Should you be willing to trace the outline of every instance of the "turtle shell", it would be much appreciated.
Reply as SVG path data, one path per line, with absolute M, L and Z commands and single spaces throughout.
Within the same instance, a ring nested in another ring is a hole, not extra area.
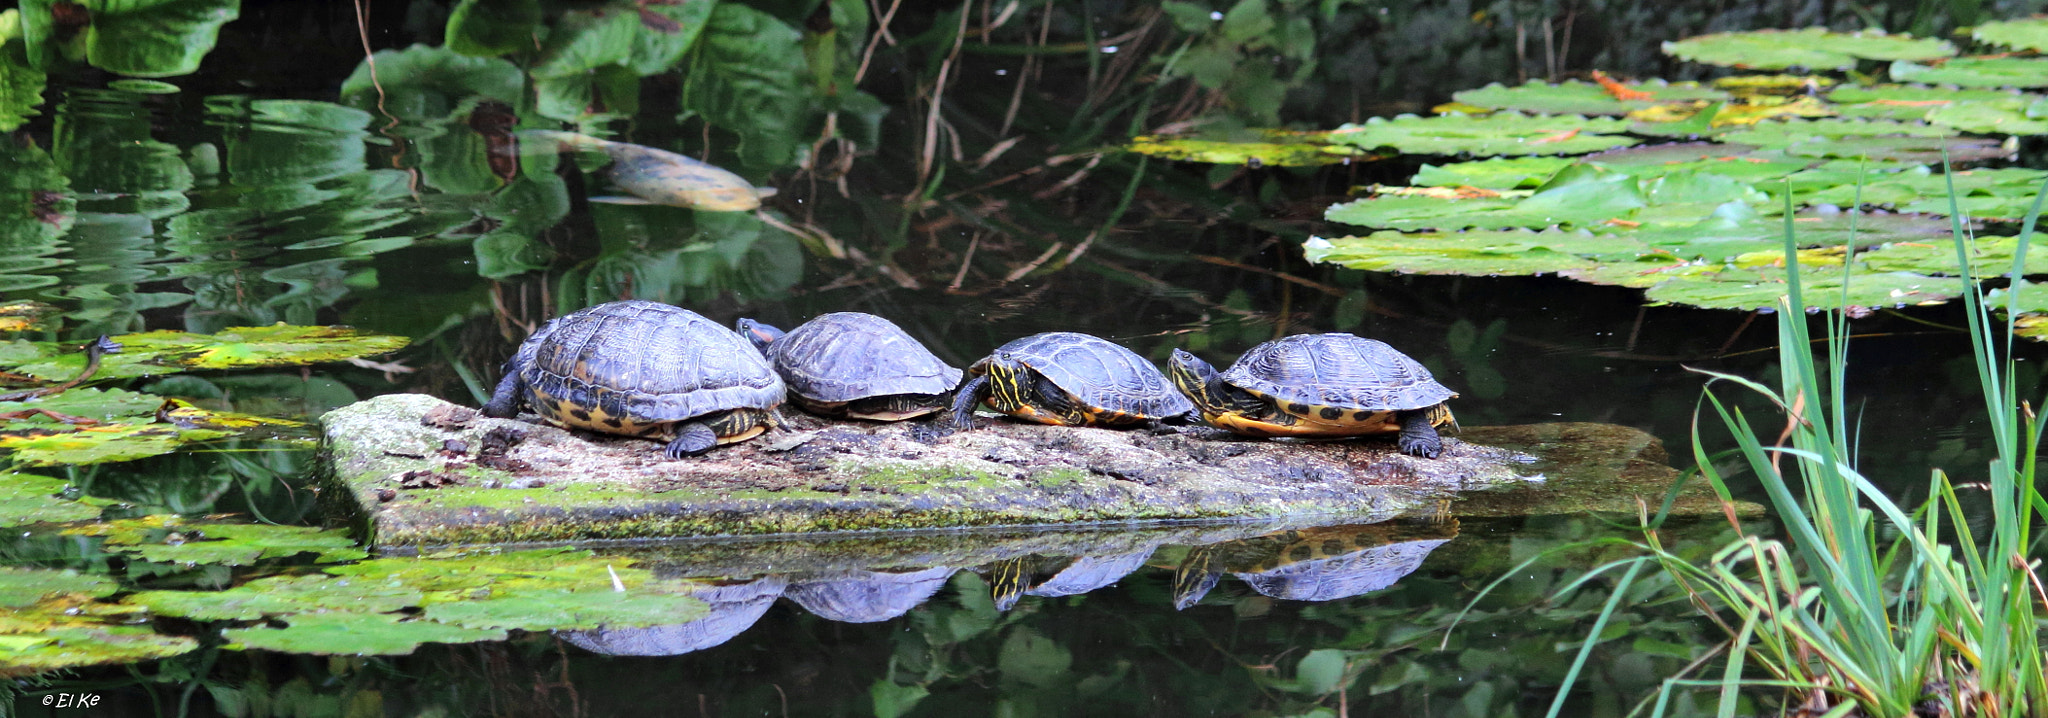
M 1174 387 L 1154 364 L 1125 347 L 1091 335 L 1069 332 L 1049 332 L 1024 337 L 1005 344 L 970 368 L 971 374 L 984 374 L 990 362 L 1003 361 L 1024 365 L 1042 375 L 1091 409 L 1128 414 L 1141 419 L 1163 418 L 1181 415 L 1194 409 L 1193 404 Z
M 1438 382 L 1423 365 L 1385 343 L 1341 332 L 1291 336 L 1261 344 L 1241 356 L 1221 377 L 1227 383 L 1277 403 L 1284 411 L 1301 417 L 1326 409 L 1360 412 L 1402 411 L 1432 407 L 1458 395 Z
M 817 402 L 847 402 L 870 397 L 906 394 L 935 395 L 948 393 L 960 383 L 963 371 L 945 363 L 897 325 L 881 317 L 856 311 L 822 314 L 770 343 L 767 354 L 790 391 Z
M 522 368 L 534 410 L 552 423 L 626 435 L 659 436 L 672 432 L 674 423 L 710 413 L 742 408 L 769 409 L 783 402 L 785 385 L 757 350 L 738 334 L 691 311 L 651 301 L 621 301 L 594 306 L 549 321 L 522 345 L 514 362 Z

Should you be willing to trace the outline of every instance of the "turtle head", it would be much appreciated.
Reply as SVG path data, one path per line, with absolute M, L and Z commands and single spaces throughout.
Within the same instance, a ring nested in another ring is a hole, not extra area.
M 1195 404 L 1198 412 L 1207 415 L 1221 414 L 1226 403 L 1221 378 L 1213 366 L 1185 350 L 1175 349 L 1170 359 L 1168 376 L 1176 387 Z
M 771 343 L 783 336 L 785 332 L 773 326 L 758 322 L 748 318 L 739 318 L 735 325 L 739 333 L 746 337 L 765 357 Z

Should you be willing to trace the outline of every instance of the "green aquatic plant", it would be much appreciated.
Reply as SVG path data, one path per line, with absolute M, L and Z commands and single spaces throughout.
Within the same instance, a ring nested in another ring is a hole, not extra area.
M 1763 30 L 1705 35 L 1662 44 L 1664 52 L 1682 59 L 1708 64 L 1754 69 L 1781 69 L 1799 67 L 1819 70 L 1850 69 L 1860 60 L 1933 60 L 1953 56 L 1957 49 L 1946 41 L 1930 38 L 1913 38 L 1908 35 L 1888 35 L 1880 31 L 1837 33 L 1819 27 L 1797 30 Z

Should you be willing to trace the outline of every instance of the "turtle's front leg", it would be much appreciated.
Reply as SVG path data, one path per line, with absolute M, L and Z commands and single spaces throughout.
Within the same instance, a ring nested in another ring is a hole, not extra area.
M 495 418 L 515 418 L 526 389 L 522 371 L 517 367 L 508 366 L 505 375 L 496 387 L 491 399 L 480 409 L 484 416 Z
M 1401 452 L 1411 455 L 1432 459 L 1439 458 L 1442 452 L 1441 440 L 1431 421 L 1431 412 L 1428 408 L 1398 412 L 1397 417 L 1401 427 L 1397 442 Z
M 693 421 L 677 425 L 676 438 L 666 446 L 665 453 L 669 458 L 679 459 L 704 453 L 718 445 L 718 434 L 704 423 Z
M 958 389 L 951 411 L 953 428 L 960 430 L 973 429 L 974 406 L 980 402 L 990 379 L 985 375 L 975 377 Z

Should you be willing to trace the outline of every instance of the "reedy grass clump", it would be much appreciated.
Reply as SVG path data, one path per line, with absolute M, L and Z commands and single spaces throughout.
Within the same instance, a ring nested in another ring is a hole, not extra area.
M 1788 292 L 1777 312 L 1780 370 L 1777 387 L 1714 371 L 1695 417 L 1692 439 L 1699 472 L 1727 502 L 1731 480 L 1702 443 L 1701 423 L 1708 411 L 1732 433 L 1737 447 L 1728 453 L 1758 479 L 1785 532 L 1775 540 L 1738 531 L 1738 538 L 1702 563 L 1691 563 L 1665 550 L 1646 510 L 1643 555 L 1600 566 L 1579 581 L 1625 566 L 1614 596 L 1620 597 L 1646 563 L 1655 562 L 1702 612 L 1729 634 L 1719 678 L 1679 675 L 1666 680 L 1649 713 L 1662 716 L 1678 688 L 1717 689 L 1719 716 L 1735 716 L 1744 689 L 1778 688 L 1785 694 L 1784 713 L 1803 716 L 2048 716 L 2048 690 L 2037 606 L 2048 605 L 2048 595 L 2029 557 L 2035 517 L 2048 518 L 2048 505 L 2035 490 L 2035 469 L 2042 428 L 2029 405 L 2018 396 L 2010 350 L 2014 335 L 2011 313 L 2000 327 L 1970 272 L 1968 236 L 1950 186 L 1952 226 L 1959 269 L 1971 290 L 1964 294 L 1975 360 L 1996 453 L 1981 493 L 1991 506 L 1991 527 L 1980 536 L 1967 523 L 1957 485 L 1938 467 L 1930 472 L 1928 501 L 1915 512 L 1903 509 L 1856 469 L 1853 428 L 1843 388 L 1848 362 L 1848 319 L 1839 311 L 1825 314 L 1824 363 L 1816 358 L 1799 274 L 1787 271 Z M 1783 429 L 1774 437 L 1759 434 L 1746 413 L 1717 394 L 1715 384 L 1731 384 L 1762 396 L 1784 413 Z M 2020 278 L 2042 203 L 2039 196 L 2024 221 L 2010 277 Z M 1557 715 L 1595 640 L 1585 642 L 1549 713 Z M 1788 268 L 1796 269 L 1797 251 L 1788 207 L 1784 247 Z M 1611 600 L 1591 634 L 1597 637 L 1619 601 Z

